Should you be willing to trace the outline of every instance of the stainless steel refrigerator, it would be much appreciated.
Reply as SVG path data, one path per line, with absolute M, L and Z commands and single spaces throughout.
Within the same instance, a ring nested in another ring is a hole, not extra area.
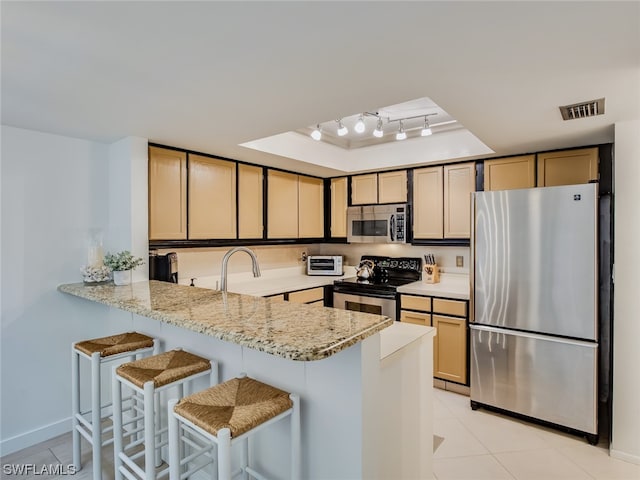
M 598 289 L 597 260 L 597 184 L 578 185 L 475 193 L 473 204 L 472 264 L 473 304 L 470 330 L 471 408 L 485 405 L 552 423 L 585 434 L 590 442 L 597 442 L 597 373 L 598 351 L 597 305 Z

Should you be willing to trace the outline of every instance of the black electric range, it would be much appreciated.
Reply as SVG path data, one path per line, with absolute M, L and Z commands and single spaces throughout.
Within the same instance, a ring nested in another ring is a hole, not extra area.
M 339 293 L 382 298 L 395 299 L 397 287 L 420 280 L 421 276 L 422 259 L 418 257 L 401 257 L 397 258 L 378 256 L 363 255 L 360 261 L 369 260 L 374 263 L 374 278 L 360 279 L 356 277 L 348 278 L 334 281 L 334 293 Z

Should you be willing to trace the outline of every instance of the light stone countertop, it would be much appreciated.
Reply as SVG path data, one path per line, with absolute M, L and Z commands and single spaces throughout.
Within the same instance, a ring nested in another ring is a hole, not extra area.
M 289 359 L 302 361 L 319 360 L 330 356 L 357 343 L 394 323 L 388 317 L 310 305 L 275 302 L 264 298 L 155 281 L 144 281 L 125 286 L 116 286 L 111 283 L 102 285 L 89 286 L 82 283 L 59 285 L 58 290 L 62 292 L 201 333 L 223 340 Z
M 420 295 L 442 297 L 454 299 L 468 300 L 470 297 L 470 285 L 469 276 L 464 274 L 443 273 L 440 277 L 440 282 L 436 284 L 429 284 L 422 281 L 423 280 L 398 287 L 397 291 L 400 293 Z

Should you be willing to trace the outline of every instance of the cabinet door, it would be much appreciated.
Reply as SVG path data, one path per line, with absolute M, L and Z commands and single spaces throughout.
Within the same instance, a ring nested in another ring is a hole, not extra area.
M 294 303 L 309 303 L 319 301 L 324 299 L 324 287 L 318 287 L 314 288 L 300 291 L 292 292 L 288 294 L 288 301 Z
M 401 310 L 400 321 L 403 322 L 409 323 L 426 326 L 431 326 L 431 315 L 428 313 L 424 313 L 409 311 Z
M 347 221 L 346 214 L 348 203 L 348 198 L 347 177 L 337 178 L 331 179 L 331 229 L 330 236 L 333 238 L 347 236 Z
M 475 189 L 475 162 L 461 164 L 444 166 L 444 238 L 470 238 L 470 227 L 471 215 L 470 208 L 471 194 Z
M 238 164 L 238 238 L 245 239 L 262 238 L 264 229 L 263 220 L 263 171 L 262 167 Z
M 538 186 L 553 186 L 589 183 L 590 180 L 598 180 L 598 150 L 596 146 L 592 148 L 571 150 L 567 151 L 544 153 L 538 154 Z
M 319 238 L 324 236 L 324 184 L 322 179 L 299 175 L 298 180 L 298 238 Z
M 377 174 L 358 175 L 351 177 L 352 192 L 351 205 L 374 204 L 378 203 L 378 189 Z
M 484 161 L 484 191 L 497 190 L 503 190 L 535 187 L 536 183 L 535 178 L 535 155 L 522 156 L 489 160 Z
M 378 173 L 378 203 L 407 203 L 407 173 L 405 169 L 401 171 Z
M 189 239 L 236 239 L 236 163 L 197 155 L 189 154 Z
M 443 238 L 443 166 L 438 166 L 413 170 L 413 237 L 416 239 L 439 239 Z
M 298 175 L 273 170 L 268 170 L 268 182 L 267 205 L 268 212 L 267 227 L 267 237 L 271 239 L 284 238 L 297 238 L 298 234 Z
M 170 240 L 187 238 L 187 203 L 186 192 L 187 180 L 186 153 L 157 147 L 149 147 L 148 177 L 149 187 L 148 193 L 149 211 L 149 240 Z
M 466 325 L 465 319 L 460 319 L 437 315 L 434 314 L 432 318 L 433 324 L 437 331 L 434 343 L 434 376 L 443 379 L 465 384 L 467 380 L 466 366 L 467 362 L 466 353 L 467 338 Z

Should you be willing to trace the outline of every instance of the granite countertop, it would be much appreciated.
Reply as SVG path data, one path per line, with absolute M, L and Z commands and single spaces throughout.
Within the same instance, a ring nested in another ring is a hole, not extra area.
M 470 297 L 470 283 L 469 276 L 464 274 L 450 273 L 449 274 L 443 273 L 440 277 L 440 282 L 436 284 L 429 284 L 422 281 L 415 282 L 398 287 L 397 291 L 400 293 L 421 295 L 442 297 L 455 299 L 468 300 Z
M 89 286 L 82 283 L 59 285 L 59 291 L 201 333 L 223 340 L 289 359 L 302 361 L 319 360 L 330 356 L 393 324 L 393 320 L 388 317 L 310 305 L 275 302 L 264 298 L 155 281 L 144 281 L 125 286 L 109 284 Z

